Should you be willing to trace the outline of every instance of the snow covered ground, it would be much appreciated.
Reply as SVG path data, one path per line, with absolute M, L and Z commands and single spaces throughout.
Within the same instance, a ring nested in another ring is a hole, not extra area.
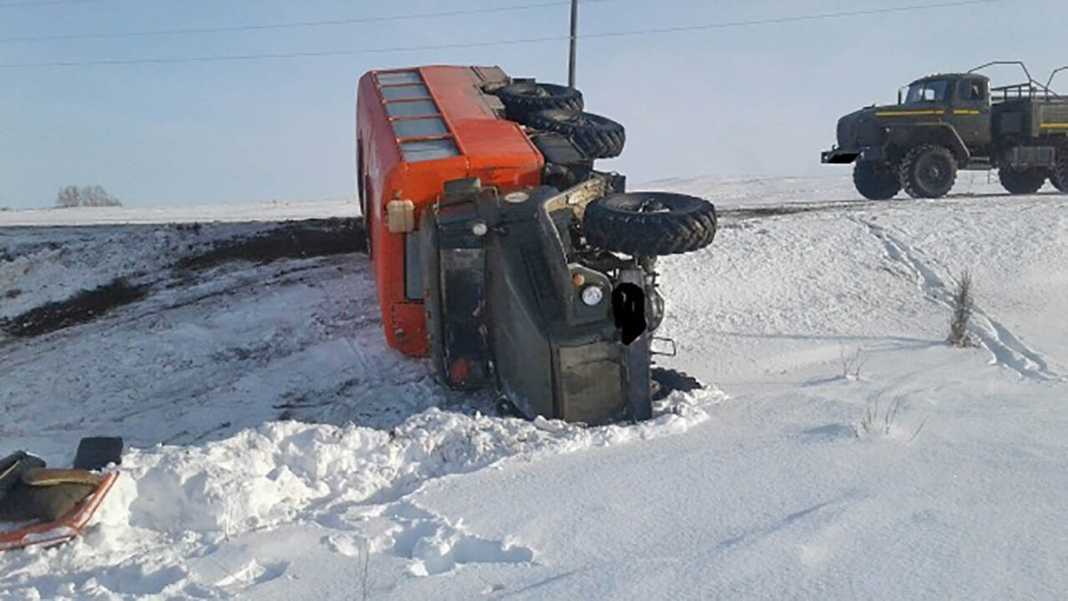
M 121 434 L 129 444 L 119 485 L 90 534 L 65 547 L 0 555 L 0 599 L 822 599 L 1063 599 L 1068 589 L 1068 321 L 1068 197 L 1044 192 L 1032 197 L 1006 197 L 982 175 L 965 174 L 955 196 L 941 201 L 872 203 L 857 199 L 846 178 L 668 180 L 647 185 L 705 195 L 722 209 L 720 234 L 710 249 L 662 261 L 668 313 L 662 332 L 678 340 L 680 355 L 661 364 L 687 370 L 709 386 L 667 398 L 650 423 L 595 428 L 495 417 L 487 399 L 444 392 L 431 382 L 427 366 L 392 353 L 383 341 L 365 256 L 357 253 L 297 255 L 267 263 L 232 261 L 182 263 L 236 238 L 269 234 L 281 226 L 233 208 L 205 220 L 240 222 L 177 226 L 192 216 L 128 216 L 137 226 L 0 227 L 0 318 L 15 318 L 34 308 L 122 278 L 142 292 L 135 300 L 84 323 L 36 336 L 0 338 L 0 455 L 25 447 L 59 466 L 70 462 L 79 436 Z M 948 294 L 966 268 L 974 275 L 978 309 L 971 331 L 981 346 L 965 350 L 947 348 Z M 0 213 L 0 226 L 32 222 L 16 213 Z M 334 212 L 319 206 L 311 216 L 352 215 L 339 203 Z M 43 223 L 78 224 L 82 216 L 51 217 Z
M 336 199 L 314 201 L 277 201 L 240 205 L 202 205 L 158 207 L 148 208 L 142 207 L 50 208 L 0 211 L 0 227 L 13 226 L 42 226 L 120 224 L 147 224 L 201 222 L 273 222 L 285 220 L 353 216 L 358 214 L 359 208 L 356 200 Z

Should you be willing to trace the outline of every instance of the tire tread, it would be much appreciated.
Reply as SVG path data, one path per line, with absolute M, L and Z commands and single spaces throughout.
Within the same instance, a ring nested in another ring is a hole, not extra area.
M 635 256 L 660 256 L 685 253 L 701 249 L 711 244 L 715 237 L 717 221 L 714 205 L 702 199 L 687 212 L 647 213 L 629 212 L 611 208 L 601 199 L 589 204 L 586 209 L 583 224 L 583 230 L 588 242 L 597 248 L 625 253 Z

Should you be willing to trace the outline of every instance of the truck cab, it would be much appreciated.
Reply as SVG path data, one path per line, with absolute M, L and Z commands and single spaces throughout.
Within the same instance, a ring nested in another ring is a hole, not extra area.
M 1026 83 L 993 88 L 988 77 L 974 71 L 938 74 L 921 77 L 899 90 L 897 104 L 869 106 L 846 115 L 837 122 L 837 144 L 820 155 L 822 164 L 854 164 L 854 183 L 861 195 L 872 200 L 888 200 L 903 189 L 914 198 L 940 198 L 952 189 L 959 169 L 981 170 L 998 169 L 1003 186 L 1012 194 L 1032 194 L 1049 181 L 1061 191 L 1068 189 L 1068 131 L 1058 127 L 1068 109 L 1068 100 L 1029 77 Z
M 990 81 L 986 76 L 972 74 L 950 74 L 925 77 L 909 84 L 902 107 L 931 107 L 943 111 L 942 120 L 954 126 L 966 146 L 974 150 L 987 150 L 992 142 L 990 115 L 991 108 Z
M 704 199 L 662 192 L 627 192 L 622 174 L 595 170 L 594 160 L 618 157 L 626 140 L 623 125 L 584 110 L 582 94 L 574 88 L 510 77 L 497 67 L 435 65 L 368 72 L 357 83 L 356 177 L 387 344 L 408 356 L 428 358 L 438 381 L 452 389 L 495 393 L 499 412 L 591 424 L 650 418 L 654 396 L 680 384 L 658 382 L 652 364 L 654 334 L 665 312 L 655 268 L 658 256 L 700 250 L 712 242 L 716 226 L 715 208 Z

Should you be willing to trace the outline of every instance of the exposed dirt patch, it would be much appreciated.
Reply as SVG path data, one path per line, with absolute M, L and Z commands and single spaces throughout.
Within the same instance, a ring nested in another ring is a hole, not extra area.
M 177 267 L 186 270 L 202 270 L 233 261 L 247 261 L 262 264 L 285 258 L 305 258 L 365 251 L 366 233 L 362 218 L 335 218 L 331 219 L 309 220 L 285 224 L 268 232 L 247 238 L 223 241 L 206 252 L 178 260 Z
M 203 231 L 210 231 L 211 225 L 191 224 L 133 226 L 153 232 L 168 230 L 181 232 L 180 236 L 159 250 L 165 255 L 155 266 L 137 265 L 142 270 L 115 274 L 111 281 L 94 289 L 78 292 L 66 299 L 37 306 L 15 316 L 0 320 L 0 331 L 12 337 L 22 338 L 33 337 L 91 321 L 113 309 L 139 301 L 157 290 L 186 286 L 198 280 L 200 271 L 229 262 L 242 261 L 257 264 L 266 264 L 280 259 L 317 257 L 365 251 L 366 235 L 362 218 L 334 218 L 286 222 L 265 231 L 244 233 L 206 244 L 197 240 Z M 64 247 L 53 241 L 23 244 L 13 252 L 0 250 L 0 259 L 6 260 L 41 250 Z M 22 286 L 0 291 L 0 299 L 13 299 L 24 294 Z M 226 289 L 208 295 L 228 294 Z M 156 273 L 154 278 L 146 277 L 145 273 Z
M 124 278 L 117 278 L 109 283 L 94 289 L 83 291 L 66 300 L 45 304 L 9 319 L 0 320 L 0 330 L 13 337 L 33 337 L 91 321 L 118 307 L 138 301 L 147 295 L 149 286 L 133 286 Z

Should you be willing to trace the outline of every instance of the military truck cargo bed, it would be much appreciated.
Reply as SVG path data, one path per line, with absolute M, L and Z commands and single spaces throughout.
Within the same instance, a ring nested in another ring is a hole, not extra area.
M 1037 97 L 1033 98 L 1011 99 L 994 103 L 992 107 L 992 126 L 995 137 L 1014 135 L 1038 138 L 1045 135 L 1068 134 L 1068 97 L 1055 97 L 1045 98 Z

